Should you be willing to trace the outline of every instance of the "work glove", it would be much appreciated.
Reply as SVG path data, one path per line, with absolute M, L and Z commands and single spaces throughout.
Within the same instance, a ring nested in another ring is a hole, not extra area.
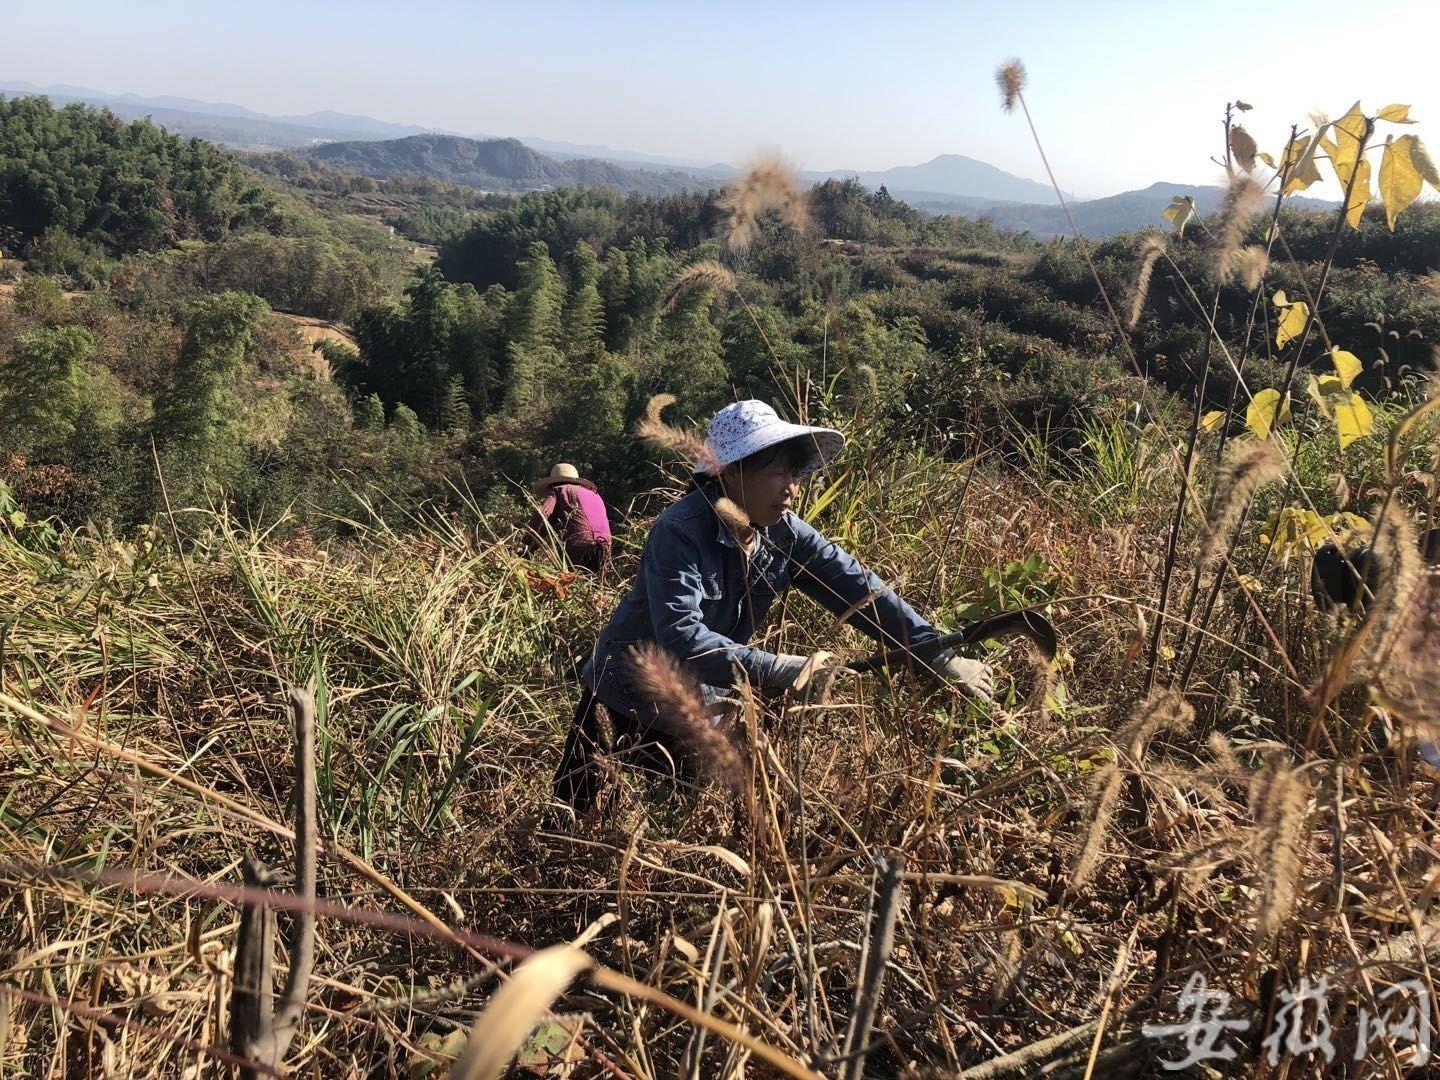
M 832 654 L 825 651 L 818 651 L 812 654 L 777 654 L 764 688 L 775 693 L 786 692 L 801 693 L 820 678 L 837 668 Z
M 992 668 L 983 662 L 951 654 L 949 658 L 935 664 L 936 682 L 954 689 L 967 697 L 986 702 L 993 702 L 994 684 L 994 673 Z

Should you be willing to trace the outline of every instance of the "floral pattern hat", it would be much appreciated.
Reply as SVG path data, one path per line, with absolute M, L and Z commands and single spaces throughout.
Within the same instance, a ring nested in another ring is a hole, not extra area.
M 811 448 L 811 459 L 802 470 L 805 475 L 833 460 L 845 445 L 845 435 L 834 429 L 793 424 L 782 420 L 770 406 L 758 400 L 746 399 L 734 403 L 718 411 L 710 422 L 706 442 L 715 460 L 697 462 L 696 472 L 718 471 L 757 452 L 786 441 L 804 437 Z

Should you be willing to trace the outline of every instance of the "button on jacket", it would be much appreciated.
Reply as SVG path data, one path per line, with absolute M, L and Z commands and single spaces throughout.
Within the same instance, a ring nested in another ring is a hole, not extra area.
M 747 645 L 778 596 L 791 584 L 831 612 L 889 648 L 920 644 L 937 637 L 936 629 L 845 551 L 790 512 L 775 526 L 757 528 L 759 545 L 746 554 L 713 507 L 721 491 L 713 481 L 693 490 L 657 517 L 647 540 L 636 580 L 599 637 L 581 678 L 606 706 L 634 714 L 642 708 L 627 669 L 626 656 L 633 645 L 653 641 L 677 659 L 704 686 L 711 701 L 737 682 L 737 666 L 756 687 L 780 689 L 784 683 L 774 654 Z

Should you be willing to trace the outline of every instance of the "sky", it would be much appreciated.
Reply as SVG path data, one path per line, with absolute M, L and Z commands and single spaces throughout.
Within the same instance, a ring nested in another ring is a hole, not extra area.
M 1188 3 L 1023 0 L 729 2 L 725 4 L 644 0 L 436 3 L 179 2 L 69 0 L 61 4 L 7 4 L 0 36 L 0 79 L 232 102 L 272 115 L 332 110 L 474 134 L 557 139 L 708 161 L 742 162 L 758 150 L 773 148 L 804 169 L 882 169 L 957 152 L 1043 182 L 1044 170 L 1022 115 L 1001 113 L 993 76 L 998 63 L 1018 56 L 1028 69 L 1027 102 L 1061 188 L 1089 198 L 1165 181 L 1215 183 L 1224 103 L 1238 98 L 1255 106 L 1244 121 L 1263 149 L 1279 152 L 1290 127 L 1316 109 L 1337 117 L 1359 98 L 1370 112 L 1393 101 L 1412 105 L 1422 139 L 1432 119 L 1440 131 L 1440 83 L 1431 58 L 1440 35 L 1440 0 L 1265 4 L 1194 0 Z

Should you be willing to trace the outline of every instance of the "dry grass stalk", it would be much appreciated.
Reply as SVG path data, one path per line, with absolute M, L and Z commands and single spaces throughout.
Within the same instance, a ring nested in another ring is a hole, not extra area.
M 511 1060 L 519 1051 L 532 1030 L 576 976 L 595 965 L 585 953 L 567 944 L 550 947 L 533 954 L 518 967 L 509 981 L 501 987 L 473 1025 L 465 1052 L 451 1069 L 450 1076 L 459 1080 L 499 1080 Z
M 1002 108 L 1006 113 L 1013 112 L 1019 103 L 1024 90 L 1027 75 L 1023 64 L 1019 59 L 1012 58 L 1008 60 L 997 69 L 995 77 L 997 86 L 1002 95 Z
M 720 206 L 727 212 L 726 244 L 730 249 L 737 252 L 747 250 L 758 236 L 760 215 L 774 211 L 784 223 L 800 233 L 808 232 L 810 223 L 807 200 L 794 169 L 790 164 L 773 155 L 764 155 L 752 160 L 743 176 L 726 187 Z
M 1241 243 L 1250 220 L 1258 209 L 1263 195 L 1263 189 L 1246 173 L 1240 173 L 1231 179 L 1221 209 L 1221 218 L 1218 230 L 1219 240 L 1215 255 L 1214 269 L 1218 280 L 1223 284 L 1229 280 L 1236 270 Z
M 1122 773 L 1116 762 L 1109 762 L 1096 774 L 1094 791 L 1087 809 L 1087 829 L 1082 847 L 1071 872 L 1071 889 L 1078 889 L 1091 879 L 1100 863 L 1103 842 L 1108 832 L 1120 796 Z
M 712 476 L 720 474 L 721 466 L 708 441 L 697 434 L 666 423 L 661 418 L 662 411 L 677 400 L 672 394 L 660 394 L 654 396 L 647 405 L 646 414 L 637 424 L 634 433 L 637 438 L 650 442 L 660 448 L 692 461 L 696 472 Z
M 1273 442 L 1267 439 L 1242 442 L 1237 445 L 1221 468 L 1216 484 L 1217 493 L 1202 543 L 1199 561 L 1202 568 L 1213 569 L 1227 545 L 1231 534 L 1244 509 L 1259 488 L 1281 477 L 1285 466 L 1284 458 Z
M 1130 309 L 1127 321 L 1127 328 L 1133 331 L 1138 324 L 1146 300 L 1154 268 L 1166 249 L 1166 241 L 1164 235 L 1151 230 L 1142 239 L 1140 248 L 1141 256 L 1135 280 L 1132 287 Z
M 743 789 L 743 764 L 735 745 L 712 723 L 710 712 L 699 689 L 668 652 L 653 643 L 647 642 L 632 648 L 629 659 L 630 669 L 642 697 L 654 706 L 668 722 L 681 745 L 706 769 L 722 779 L 737 792 Z
M 1250 245 L 1236 253 L 1231 262 L 1231 268 L 1234 274 L 1242 283 L 1247 291 L 1253 292 L 1259 288 L 1268 269 L 1269 255 L 1265 247 L 1257 245 Z
M 661 309 L 662 315 L 671 312 L 685 295 L 694 290 L 710 288 L 718 296 L 727 295 L 735 291 L 737 286 L 734 274 L 728 269 L 714 260 L 704 260 L 686 267 L 673 279 L 665 295 Z
M 1263 940 L 1273 939 L 1294 907 L 1296 886 L 1302 865 L 1304 842 L 1303 832 L 1308 796 L 1302 773 L 1288 765 L 1283 755 L 1275 753 L 1251 783 L 1249 802 L 1256 824 L 1252 840 L 1252 848 L 1261 884 L 1261 894 L 1256 913 L 1257 934 Z
M 1135 706 L 1127 723 L 1116 733 L 1116 744 L 1126 750 L 1137 764 L 1143 759 L 1154 736 L 1161 731 L 1186 732 L 1194 726 L 1194 708 L 1176 691 L 1169 688 L 1157 688 Z

